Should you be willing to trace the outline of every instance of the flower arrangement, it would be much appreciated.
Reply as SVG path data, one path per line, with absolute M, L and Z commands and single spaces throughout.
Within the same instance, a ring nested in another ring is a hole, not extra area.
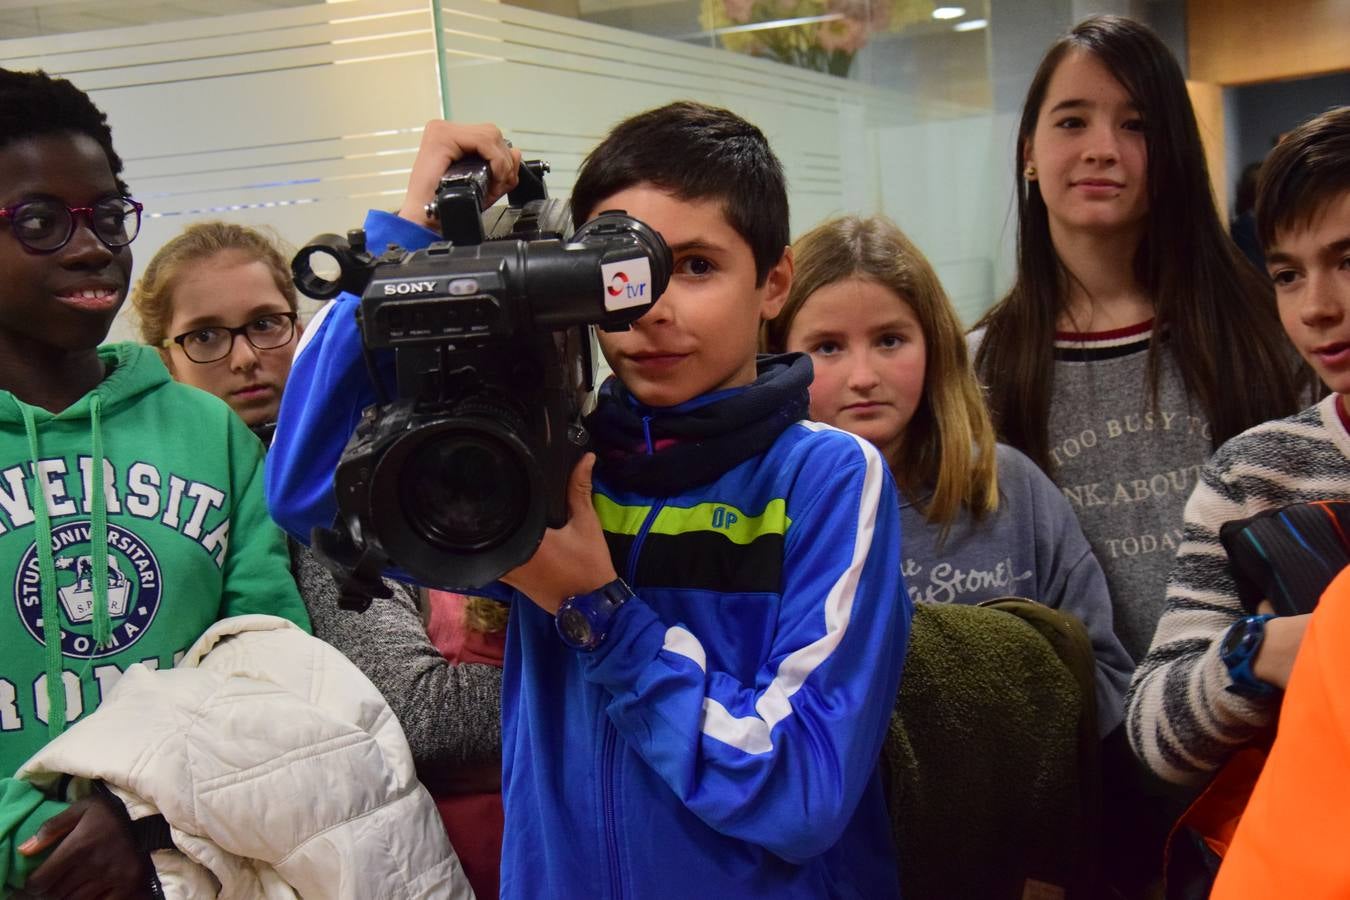
M 847 75 L 854 56 L 875 33 L 900 31 L 909 24 L 929 19 L 934 8 L 933 0 L 701 0 L 700 21 L 703 28 L 717 35 L 726 49 L 843 77 Z M 750 27 L 761 23 L 771 27 L 758 28 Z

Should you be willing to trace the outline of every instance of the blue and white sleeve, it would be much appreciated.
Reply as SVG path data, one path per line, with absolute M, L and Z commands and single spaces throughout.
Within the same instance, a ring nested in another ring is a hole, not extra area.
M 622 737 L 663 779 L 689 809 L 716 831 L 763 847 L 788 861 L 800 862 L 823 853 L 841 838 L 873 774 L 899 685 L 912 612 L 899 565 L 900 527 L 894 486 L 884 461 L 872 446 L 857 438 L 840 448 L 841 438 L 818 466 L 801 474 L 788 499 L 789 527 L 785 542 L 782 596 L 773 644 L 753 684 L 709 667 L 707 651 L 694 634 L 678 625 L 667 628 L 639 596 L 622 607 L 606 643 L 582 660 L 586 677 L 612 693 L 607 713 Z
M 270 515 L 291 535 L 308 545 L 313 526 L 331 527 L 337 510 L 332 480 L 341 454 L 363 411 L 378 397 L 362 354 L 361 337 L 356 315 L 361 300 L 347 293 L 329 303 L 314 317 L 302 338 L 282 400 L 276 432 L 266 459 L 266 494 Z M 406 249 L 419 249 L 437 238 L 432 232 L 385 212 L 373 211 L 366 218 L 367 245 L 373 248 L 395 243 Z M 386 351 L 375 356 L 379 377 L 391 392 L 395 384 L 392 353 Z

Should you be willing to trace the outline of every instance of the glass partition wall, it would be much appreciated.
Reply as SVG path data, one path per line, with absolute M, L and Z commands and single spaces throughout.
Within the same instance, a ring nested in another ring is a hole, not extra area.
M 765 129 L 789 173 L 794 235 L 832 214 L 882 212 L 896 220 L 928 255 L 969 323 L 1007 286 L 1011 262 L 1013 178 L 1012 136 L 1022 92 L 1044 47 L 1076 17 L 1100 10 L 1069 2 L 959 0 L 519 0 L 511 4 L 474 0 L 166 0 L 110 4 L 88 0 L 44 0 L 0 9 L 0 65 L 60 73 L 90 92 L 110 116 L 129 182 L 146 207 L 146 228 L 135 249 L 142 260 L 190 220 L 216 216 L 272 226 L 293 244 L 359 224 L 366 208 L 396 206 L 425 120 L 439 116 L 498 123 L 526 154 L 550 161 L 552 193 L 566 195 L 583 155 L 615 121 L 637 110 L 688 97 L 730 107 Z

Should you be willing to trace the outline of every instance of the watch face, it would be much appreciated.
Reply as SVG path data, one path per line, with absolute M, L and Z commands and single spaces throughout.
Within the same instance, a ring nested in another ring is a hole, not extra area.
M 576 646 L 581 647 L 588 646 L 591 641 L 593 632 L 589 621 L 585 615 L 575 608 L 567 607 L 559 611 L 557 618 L 558 625 L 566 640 Z
M 1228 657 L 1238 650 L 1248 633 L 1247 622 L 1241 621 L 1231 628 L 1225 636 L 1221 649 L 1221 656 Z

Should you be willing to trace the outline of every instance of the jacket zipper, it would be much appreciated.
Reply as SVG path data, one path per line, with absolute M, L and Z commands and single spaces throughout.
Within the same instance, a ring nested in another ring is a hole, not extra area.
M 602 774 L 605 834 L 613 899 L 620 900 L 624 895 L 621 878 L 615 808 L 614 767 L 618 735 L 612 723 L 606 717 L 602 758 Z M 626 581 L 631 586 L 635 584 L 635 575 L 641 547 L 657 516 L 665 504 L 665 500 L 658 500 L 647 515 L 634 541 L 626 562 Z
M 617 740 L 617 733 L 612 724 L 606 719 L 602 759 L 602 769 L 604 773 L 604 822 L 611 888 L 611 896 L 616 900 L 621 900 L 624 894 L 622 886 L 618 852 L 618 841 L 615 817 L 613 780 L 614 776 L 614 753 Z
M 651 508 L 637 534 L 626 561 L 625 579 L 631 588 L 634 585 L 637 565 L 641 548 L 656 518 L 667 502 L 663 499 L 659 499 Z

